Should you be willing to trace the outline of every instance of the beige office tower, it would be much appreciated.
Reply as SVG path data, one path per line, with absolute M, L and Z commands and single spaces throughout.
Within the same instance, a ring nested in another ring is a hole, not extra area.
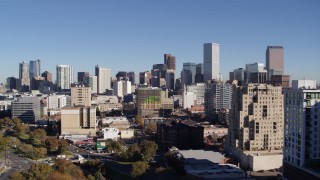
M 72 108 L 63 108 L 61 111 L 61 134 L 84 134 L 93 135 L 93 137 L 96 133 L 96 108 L 94 107 L 76 107 Z
M 279 86 L 275 86 L 264 84 L 248 84 L 245 86 L 240 86 L 234 85 L 233 89 L 232 100 L 229 123 L 230 123 L 228 135 L 225 146 L 227 151 L 232 154 L 232 156 L 238 160 L 243 168 L 249 168 L 252 170 L 266 170 L 278 168 L 282 166 L 282 160 L 283 156 L 282 152 L 283 144 L 283 101 L 282 88 Z
M 91 106 L 91 87 L 85 85 L 81 85 L 77 84 L 76 85 L 72 85 L 71 90 L 71 105 L 74 106 Z

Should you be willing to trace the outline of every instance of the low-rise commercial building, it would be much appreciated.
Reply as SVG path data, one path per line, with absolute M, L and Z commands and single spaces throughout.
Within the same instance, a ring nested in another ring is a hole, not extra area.
M 12 118 L 19 118 L 23 121 L 21 122 L 34 123 L 40 119 L 41 112 L 40 105 L 40 100 L 36 97 L 21 97 L 14 101 L 12 103 Z
M 162 123 L 158 123 L 157 128 L 157 135 L 159 143 L 164 149 L 170 148 L 170 147 L 174 146 L 180 149 L 198 149 L 203 147 L 204 142 L 204 138 L 203 133 L 204 133 L 204 129 L 202 126 L 198 125 L 193 121 L 189 120 L 184 120 L 186 121 L 166 121 Z

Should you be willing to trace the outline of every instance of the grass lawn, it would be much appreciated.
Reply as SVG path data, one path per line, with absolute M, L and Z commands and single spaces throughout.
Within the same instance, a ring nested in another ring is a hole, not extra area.
M 18 137 L 24 140 L 29 140 L 29 135 L 27 134 L 25 134 Z

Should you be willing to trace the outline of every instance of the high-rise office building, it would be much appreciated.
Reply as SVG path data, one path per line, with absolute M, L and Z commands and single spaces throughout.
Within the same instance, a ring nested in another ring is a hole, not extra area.
M 151 80 L 151 76 L 152 76 L 150 72 L 148 71 L 144 71 L 146 72 L 140 72 L 140 77 L 139 78 L 140 80 L 140 84 L 144 85 L 143 84 L 147 85 L 151 83 L 150 80 Z
M 59 64 L 61 65 L 57 65 L 56 70 L 56 78 L 57 86 L 58 90 L 62 91 L 69 90 L 71 89 L 71 85 L 73 82 L 73 67 L 69 65 L 63 65 Z
M 46 71 L 42 73 L 41 76 L 45 78 L 45 81 L 50 82 L 52 82 L 52 73 L 50 72 Z
M 74 106 L 91 106 L 91 88 L 89 86 L 81 84 L 74 84 L 76 85 L 72 85 L 71 90 L 71 105 Z
M 23 91 L 28 91 L 30 86 L 29 69 L 29 64 L 24 62 L 23 60 L 23 62 L 19 64 L 19 78 L 21 82 L 21 88 L 23 88 Z
M 211 79 L 220 80 L 220 45 L 215 43 L 204 43 L 204 72 L 203 70 L 204 76 L 204 81 L 213 80 Z
M 12 90 L 13 89 L 17 89 L 18 88 L 19 80 L 17 78 L 13 77 L 9 77 L 5 80 L 7 80 L 6 83 L 8 89 Z
M 233 71 L 229 73 L 229 79 L 231 82 L 235 80 L 237 80 L 239 85 L 245 85 L 243 84 L 247 83 L 247 75 L 246 70 L 242 68 L 237 68 L 239 69 L 236 69 Z
M 164 64 L 166 64 L 167 68 L 167 69 L 171 69 L 176 70 L 176 57 L 170 54 L 164 54 Z
M 284 73 L 284 50 L 282 46 L 268 46 L 266 52 L 266 67 L 268 74 L 268 80 L 270 80 L 272 75 L 283 75 Z
M 233 157 L 239 162 L 241 167 L 245 168 L 249 168 L 254 171 L 261 170 L 266 170 L 278 168 L 282 167 L 282 162 L 283 156 L 282 152 L 283 144 L 283 126 L 284 122 L 283 119 L 284 115 L 283 108 L 283 99 L 282 88 L 279 86 L 275 86 L 264 84 L 253 84 L 249 83 L 244 86 L 238 86 L 234 85 L 233 90 L 231 108 L 229 115 L 229 126 L 227 139 L 225 145 L 226 152 L 232 153 Z
M 283 174 L 286 179 L 320 179 L 320 175 L 316 167 L 319 165 L 320 153 L 320 125 L 319 121 L 320 115 L 320 96 L 320 90 L 316 86 L 316 81 L 306 80 L 297 80 L 292 82 L 293 86 L 292 88 L 283 90 L 284 96 L 284 122 L 285 120 L 284 129 L 284 143 Z
M 97 92 L 97 76 L 91 76 L 87 77 L 86 83 L 87 81 L 88 83 L 88 84 L 91 89 L 91 93 L 96 94 Z
M 246 75 L 247 83 L 265 83 L 267 80 L 267 71 L 266 71 L 263 63 L 253 63 L 251 64 L 246 64 Z
M 136 79 L 135 74 L 136 76 L 135 72 L 128 72 L 128 76 L 129 80 L 133 86 L 134 85 L 136 84 Z
M 36 77 L 32 77 L 30 81 L 30 89 L 33 90 L 39 90 L 41 83 L 43 83 L 45 80 L 45 78 L 41 76 L 34 76 Z
M 102 68 L 97 65 L 95 68 L 95 75 L 97 76 L 98 94 L 102 94 L 107 92 L 106 91 L 108 88 L 110 91 L 111 87 L 111 70 L 107 68 Z
M 171 69 L 169 69 L 165 71 L 166 73 L 165 78 L 166 76 L 165 82 L 166 80 L 166 88 L 169 89 L 174 90 L 175 88 L 175 70 Z
M 39 60 L 32 61 L 32 59 L 29 64 L 29 78 L 32 79 L 34 77 L 39 76 L 41 75 L 40 71 L 41 73 L 41 61 Z
M 195 79 L 195 83 L 202 83 L 204 82 L 203 71 L 203 65 L 204 64 L 200 63 L 196 65 L 196 70 Z
M 182 86 L 187 85 L 189 85 L 195 83 L 196 68 L 197 64 L 188 62 L 189 63 L 183 63 L 183 68 L 181 74 L 181 80 Z
M 119 71 L 116 75 L 117 80 L 124 80 L 128 78 L 128 73 L 125 71 Z
M 78 83 L 82 83 L 87 84 L 88 82 L 87 83 L 87 79 L 89 76 L 89 72 L 78 72 Z

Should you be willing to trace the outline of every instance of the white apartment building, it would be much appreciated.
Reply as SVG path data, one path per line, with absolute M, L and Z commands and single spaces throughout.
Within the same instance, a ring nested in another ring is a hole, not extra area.
M 316 81 L 304 80 L 297 81 L 293 81 L 293 87 L 290 89 L 284 89 L 284 115 L 285 125 L 284 132 L 285 136 L 284 157 L 284 169 L 289 164 L 300 168 L 304 167 L 313 160 L 320 160 L 320 121 L 319 123 L 320 115 L 320 89 L 317 89 L 316 85 Z
M 120 80 L 122 81 L 115 81 L 113 85 L 113 89 L 114 93 L 115 96 L 122 97 L 128 94 L 131 94 L 131 82 L 126 80 L 127 81 Z
M 59 109 L 67 106 L 67 99 L 66 95 L 51 95 L 49 96 L 48 97 L 48 109 Z
M 71 84 L 73 83 L 73 67 L 69 65 L 57 65 L 56 70 L 56 76 L 57 86 L 59 90 L 67 90 L 71 88 Z

